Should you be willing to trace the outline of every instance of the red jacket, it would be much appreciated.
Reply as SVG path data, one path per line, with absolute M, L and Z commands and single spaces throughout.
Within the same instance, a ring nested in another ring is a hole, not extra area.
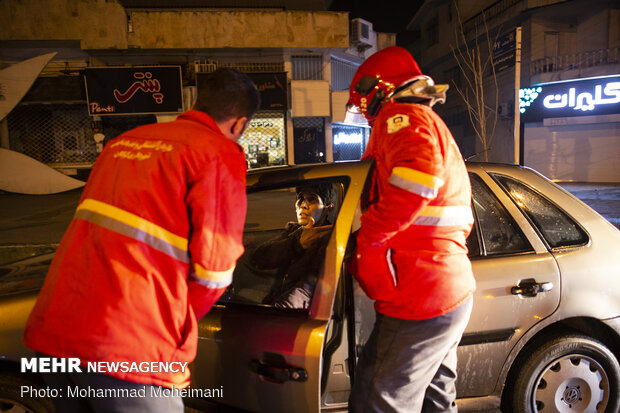
M 79 357 L 84 365 L 89 361 L 164 362 L 191 362 L 195 357 L 197 345 L 197 320 L 205 314 L 230 283 L 236 261 L 243 251 L 242 235 L 246 209 L 245 183 L 247 167 L 242 148 L 224 136 L 211 118 L 202 112 L 190 111 L 179 116 L 174 122 L 146 125 L 127 132 L 108 143 L 95 164 L 73 219 L 56 252 L 41 292 L 28 321 L 24 335 L 24 343 L 33 350 L 57 357 Z M 183 387 L 189 385 L 189 369 L 182 372 L 115 372 L 108 375 L 138 383 Z
M 368 147 L 361 159 L 375 159 L 376 167 L 368 200 L 370 205 L 362 216 L 362 225 L 357 238 L 357 258 L 353 269 L 357 279 L 369 297 L 376 300 L 375 309 L 382 314 L 403 319 L 426 319 L 447 313 L 456 307 L 473 293 L 475 285 L 470 262 L 467 256 L 466 239 L 472 227 L 473 217 L 471 210 L 471 187 L 462 156 L 449 130 L 430 107 L 417 104 L 388 102 L 381 110 L 374 124 Z

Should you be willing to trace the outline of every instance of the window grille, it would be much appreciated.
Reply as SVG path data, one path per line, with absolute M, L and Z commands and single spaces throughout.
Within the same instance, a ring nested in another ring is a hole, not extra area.
M 38 104 L 20 105 L 14 108 L 8 116 L 8 124 L 10 147 L 11 149 L 25 154 L 43 163 L 53 165 L 70 165 L 81 164 L 92 165 L 97 157 L 96 145 L 93 136 L 91 120 L 88 115 L 86 103 L 78 104 Z
M 231 62 L 225 63 L 209 60 L 205 61 L 195 61 L 195 69 L 197 73 L 210 73 L 214 71 L 218 68 L 233 68 L 245 73 L 281 72 L 285 71 L 283 62 L 272 62 L 270 63 L 258 62 L 241 63 Z
M 337 124 L 332 125 L 333 149 L 333 157 L 334 161 L 359 160 L 364 152 L 369 136 L 369 128 Z
M 105 136 L 105 141 L 106 143 L 123 133 L 127 131 L 143 125 L 157 122 L 156 116 L 151 114 L 144 115 L 118 116 L 112 116 L 102 117 L 103 132 Z
M 78 167 L 87 168 L 92 166 L 98 155 L 96 144 L 93 138 L 94 132 L 92 119 L 88 114 L 86 102 L 73 104 L 32 104 L 20 105 L 13 109 L 8 116 L 9 141 L 11 149 L 24 154 L 53 167 Z M 157 118 L 153 115 L 124 116 L 104 117 L 101 122 L 105 139 L 105 143 L 126 131 L 147 123 L 155 123 Z
M 291 56 L 292 64 L 292 80 L 323 80 L 323 60 L 321 55 L 305 55 L 301 56 Z
M 294 128 L 324 128 L 324 117 L 294 117 L 293 122 Z
M 336 59 L 332 58 L 331 61 L 331 75 L 332 91 L 341 91 L 348 90 L 351 82 L 358 67 L 358 66 L 353 64 Z

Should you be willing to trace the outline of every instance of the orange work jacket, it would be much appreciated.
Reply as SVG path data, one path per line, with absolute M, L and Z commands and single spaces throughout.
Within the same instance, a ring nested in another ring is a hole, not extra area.
M 358 258 L 353 270 L 362 288 L 375 302 L 375 308 L 379 313 L 402 319 L 426 319 L 444 314 L 454 309 L 473 293 L 475 285 L 470 262 L 467 255 L 466 239 L 472 228 L 473 220 L 471 209 L 471 188 L 463 158 L 450 132 L 438 115 L 428 106 L 410 103 L 388 102 L 381 110 L 374 124 L 369 143 L 362 159 L 374 159 L 376 167 L 368 196 L 368 206 L 362 216 L 362 224 L 357 238 Z
M 120 362 L 191 362 L 195 357 L 197 346 L 197 319 L 203 316 L 231 282 L 236 261 L 243 251 L 242 234 L 246 211 L 245 185 L 247 166 L 241 146 L 223 135 L 212 118 L 202 112 L 192 110 L 182 114 L 173 122 L 145 125 L 124 133 L 108 143 L 96 162 L 85 187 L 74 217 L 60 243 L 24 333 L 24 343 L 33 350 L 56 357 L 79 357 L 84 367 L 88 361 Z M 189 385 L 189 368 L 182 371 L 114 371 L 104 373 L 117 378 L 138 383 L 183 387 Z

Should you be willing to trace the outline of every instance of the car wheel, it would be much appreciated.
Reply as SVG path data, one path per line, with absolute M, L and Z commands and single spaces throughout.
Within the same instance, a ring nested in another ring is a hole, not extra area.
M 0 373 L 0 413 L 52 413 L 55 411 L 51 399 L 44 397 L 22 397 L 21 392 L 22 386 L 26 386 L 30 389 L 39 389 L 43 392 L 44 386 L 40 380 L 37 380 L 37 377 L 25 374 L 11 373 Z
M 620 367 L 618 361 L 611 350 L 602 343 L 590 337 L 578 335 L 555 337 L 536 349 L 525 361 L 522 368 L 518 371 L 514 387 L 512 405 L 514 412 L 561 412 L 618 412 L 619 405 Z

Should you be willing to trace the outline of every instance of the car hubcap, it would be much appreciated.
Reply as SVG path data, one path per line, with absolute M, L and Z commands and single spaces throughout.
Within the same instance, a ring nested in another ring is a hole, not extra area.
M 556 360 L 542 371 L 533 392 L 533 406 L 536 412 L 602 412 L 606 406 L 609 392 L 607 374 L 601 365 L 593 359 L 582 355 L 569 355 Z

